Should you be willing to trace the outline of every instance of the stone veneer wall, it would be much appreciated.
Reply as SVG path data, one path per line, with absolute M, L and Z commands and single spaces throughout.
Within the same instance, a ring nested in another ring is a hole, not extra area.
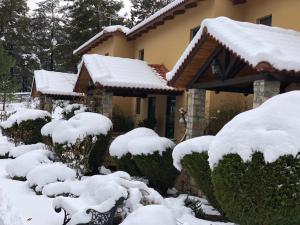
M 187 125 L 187 139 L 200 136 L 204 134 L 205 118 L 205 106 L 206 90 L 198 89 L 190 89 L 188 93 L 188 104 Z
M 280 94 L 280 82 L 278 81 L 259 80 L 258 80 L 254 82 L 254 93 L 253 104 L 253 108 L 256 108 L 272 97 L 277 95 Z

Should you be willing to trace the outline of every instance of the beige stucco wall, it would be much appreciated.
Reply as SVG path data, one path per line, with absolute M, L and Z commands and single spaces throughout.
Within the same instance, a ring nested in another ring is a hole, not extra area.
M 236 20 L 254 22 L 259 18 L 272 14 L 273 18 L 273 25 L 288 28 L 295 29 L 300 31 L 300 15 L 299 11 L 300 7 L 300 0 L 248 0 L 247 3 L 239 5 L 233 5 L 231 0 L 206 0 L 199 3 L 197 7 L 192 9 L 188 9 L 185 14 L 176 16 L 173 20 L 165 21 L 165 24 L 154 29 L 134 40 L 128 41 L 119 34 L 114 36 L 90 51 L 90 53 L 104 54 L 108 53 L 112 56 L 134 58 L 138 58 L 138 54 L 139 50 L 144 49 L 145 59 L 148 63 L 159 64 L 164 64 L 168 69 L 172 69 L 174 65 L 190 42 L 190 30 L 200 25 L 202 19 L 222 16 L 226 16 Z M 244 105 L 249 108 L 252 104 L 252 94 L 246 97 L 242 94 L 228 93 L 217 93 L 208 91 L 206 96 L 207 110 L 207 115 L 211 110 L 216 110 L 226 105 Z M 148 102 L 147 98 L 141 100 L 141 115 L 135 115 L 135 99 L 128 101 L 121 98 L 116 101 L 127 113 L 131 113 L 132 117 L 137 123 L 147 117 L 148 107 Z M 175 126 L 175 139 L 180 140 L 184 132 L 183 126 L 178 123 L 180 118 L 179 111 L 181 107 L 187 109 L 187 99 L 186 94 L 177 97 L 176 105 Z M 160 135 L 165 135 L 166 113 L 166 96 L 161 96 L 157 98 L 157 118 L 159 121 L 158 131 Z

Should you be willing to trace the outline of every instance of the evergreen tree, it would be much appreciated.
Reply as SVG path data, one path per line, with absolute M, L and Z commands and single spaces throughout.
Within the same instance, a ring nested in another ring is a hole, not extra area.
M 0 0 L 0 39 L 3 43 L 4 47 L 10 55 L 14 58 L 15 62 L 15 67 L 11 70 L 11 74 L 20 82 L 22 91 L 26 91 L 30 90 L 33 70 L 38 66 L 38 59 L 34 53 L 34 49 L 32 43 L 32 37 L 30 27 L 30 20 L 27 15 L 28 11 L 27 5 L 25 0 Z
M 64 8 L 66 25 L 65 30 L 67 34 L 68 40 L 65 44 L 65 51 L 66 53 L 65 58 L 70 59 L 65 67 L 70 69 L 77 70 L 76 65 L 78 62 L 79 58 L 73 56 L 73 51 L 89 39 L 101 31 L 105 26 L 114 25 L 122 25 L 124 22 L 124 18 L 119 16 L 118 13 L 123 6 L 122 1 L 118 0 L 64 0 L 70 4 Z
M 65 41 L 66 37 L 64 29 L 64 22 L 60 13 L 60 0 L 44 0 L 44 1 L 37 3 L 38 7 L 34 12 L 33 16 L 32 21 L 33 34 L 36 48 L 36 53 L 40 61 L 42 68 L 48 70 L 54 71 L 55 70 L 64 70 L 62 65 L 64 60 L 68 60 L 64 57 L 64 53 L 61 50 L 61 46 Z
M 13 60 L 5 51 L 2 44 L 0 42 L 0 90 L 1 100 L 3 105 L 3 109 L 1 110 L 5 111 L 5 106 L 7 101 L 10 96 L 11 98 L 11 94 L 16 91 L 17 87 L 17 85 L 14 79 L 11 75 L 11 69 L 14 65 L 14 61 Z
M 171 0 L 131 0 L 132 5 L 131 10 L 131 20 L 133 24 L 136 24 L 144 20 L 162 8 L 171 2 L 173 1 Z

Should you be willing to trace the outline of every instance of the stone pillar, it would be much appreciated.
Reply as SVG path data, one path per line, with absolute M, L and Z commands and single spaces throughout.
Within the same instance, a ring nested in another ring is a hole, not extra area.
M 40 96 L 39 99 L 39 108 L 40 110 L 44 110 L 45 106 L 45 97 L 44 96 Z
M 103 91 L 102 102 L 102 114 L 107 117 L 112 119 L 113 107 L 113 93 L 111 92 Z
M 256 108 L 272 97 L 277 95 L 280 94 L 280 82 L 278 81 L 259 80 L 258 80 L 256 81 L 254 81 L 254 91 L 253 104 L 253 108 Z
M 45 110 L 51 113 L 53 109 L 53 105 L 52 98 L 48 97 L 44 97 L 45 101 L 44 99 L 44 110 Z
M 93 100 L 89 103 L 91 103 L 90 109 L 91 107 L 91 111 L 103 114 L 105 116 L 112 118 L 113 102 L 113 93 L 100 89 L 98 89 L 94 91 Z
M 205 108 L 206 90 L 198 89 L 190 89 L 188 93 L 188 103 L 187 124 L 187 139 L 188 139 L 204 135 L 205 117 Z

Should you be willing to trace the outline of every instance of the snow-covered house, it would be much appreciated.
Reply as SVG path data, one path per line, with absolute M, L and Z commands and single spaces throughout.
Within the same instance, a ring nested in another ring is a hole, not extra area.
M 162 65 L 173 73 L 176 69 L 182 54 L 188 47 L 190 43 L 195 43 L 199 39 L 191 40 L 196 36 L 202 22 L 205 18 L 216 18 L 221 16 L 225 16 L 233 20 L 242 21 L 286 28 L 300 31 L 299 21 L 300 15 L 297 10 L 300 6 L 300 2 L 293 0 L 277 0 L 275 5 L 274 0 L 221 0 L 175 0 L 165 7 L 152 15 L 148 18 L 130 29 L 120 26 L 116 26 L 108 27 L 82 45 L 73 52 L 78 55 L 96 54 L 144 60 L 148 63 Z M 228 106 L 245 106 L 242 108 L 251 108 L 253 104 L 253 87 L 248 86 L 248 91 L 237 94 L 238 89 L 226 89 L 212 90 L 208 88 L 201 94 L 193 90 L 184 92 L 182 95 L 177 95 L 175 99 L 167 96 L 156 101 L 157 108 L 156 112 L 156 116 L 162 118 L 158 121 L 161 127 L 161 131 L 165 130 L 165 134 L 172 133 L 176 140 L 180 140 L 185 130 L 180 121 L 180 116 L 179 109 L 183 108 L 190 112 L 191 121 L 195 121 L 189 125 L 189 137 L 198 136 L 203 134 L 203 118 L 200 123 L 198 114 L 199 110 L 206 113 L 206 121 L 211 113 Z M 199 69 L 202 65 L 204 61 L 211 52 L 210 47 L 205 54 L 205 49 L 194 57 L 190 56 L 193 61 L 198 63 L 191 63 L 189 67 L 191 77 L 196 77 L 195 69 Z M 150 105 L 155 103 L 147 97 L 142 99 L 138 98 L 131 102 L 130 108 L 140 108 L 147 112 Z M 242 44 L 246 44 L 247 39 L 256 42 L 256 29 L 245 30 L 235 29 L 243 38 Z M 187 85 L 179 85 L 180 81 L 186 76 L 176 75 L 176 77 L 182 77 L 175 82 L 171 81 L 169 84 L 180 88 L 189 89 Z M 230 27 L 226 37 L 236 40 L 237 36 L 236 33 L 230 32 L 235 27 Z M 197 93 L 198 97 L 205 99 L 205 107 L 203 102 L 193 101 L 191 96 Z M 139 110 L 132 112 L 131 117 L 135 119 L 140 117 Z M 277 44 L 268 40 L 266 35 L 265 44 L 272 48 L 272 46 Z M 290 44 L 289 38 L 294 35 L 290 35 L 285 38 L 285 46 Z M 128 107 L 128 102 L 124 102 L 123 110 L 125 111 Z M 244 50 L 248 51 L 258 46 L 253 45 Z M 281 87 L 282 91 L 288 84 L 286 81 Z M 193 111 L 192 105 L 198 109 L 198 111 Z M 268 29 L 268 26 L 264 26 L 259 29 Z M 273 54 L 281 55 L 280 51 Z M 210 41 L 208 41 L 204 44 L 208 46 Z M 190 62 L 189 57 L 185 62 Z M 267 62 L 273 63 L 268 58 Z M 196 45 L 196 49 L 201 45 Z M 159 133 L 163 136 L 163 131 Z
M 40 102 L 40 109 L 51 111 L 52 107 L 52 100 L 77 100 L 85 96 L 84 94 L 77 92 L 73 92 L 78 76 L 77 74 L 73 74 L 57 72 L 42 70 L 38 70 L 34 72 L 33 84 L 32 82 L 31 96 L 34 98 L 39 98 Z
M 132 107 L 136 97 L 140 98 L 144 98 L 148 96 L 154 96 L 158 99 L 162 98 L 166 95 L 171 96 L 181 95 L 183 91 L 179 89 L 168 86 L 165 78 L 167 71 L 162 65 L 149 65 L 145 62 L 137 59 L 122 58 L 118 57 L 104 56 L 96 54 L 88 54 L 83 56 L 79 72 L 79 76 L 74 90 L 75 92 L 84 93 L 87 95 L 87 102 L 92 111 L 100 112 L 109 117 L 112 117 L 113 109 L 117 107 L 122 110 L 122 112 L 128 116 L 130 116 L 135 109 Z M 146 112 L 144 111 L 139 114 L 146 114 Z M 147 117 L 146 116 L 140 118 L 141 120 Z M 160 117 L 156 118 L 154 119 L 160 119 Z M 155 108 L 151 110 L 156 110 Z

